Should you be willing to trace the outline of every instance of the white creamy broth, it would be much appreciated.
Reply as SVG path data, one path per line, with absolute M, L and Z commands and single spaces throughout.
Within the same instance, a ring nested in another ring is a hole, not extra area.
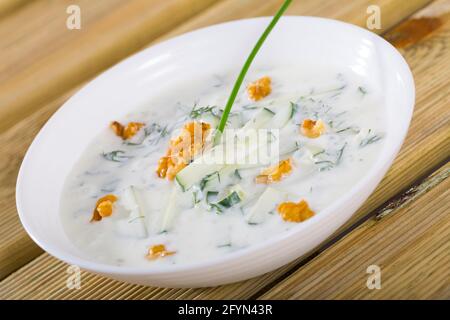
M 261 68 L 247 76 L 247 83 L 268 75 L 272 81 L 272 93 L 257 102 L 249 99 L 246 90 L 242 89 L 233 108 L 229 126 L 240 128 L 254 119 L 264 107 L 275 113 L 287 107 L 293 108 L 294 114 L 280 130 L 280 149 L 286 149 L 279 159 L 289 159 L 293 170 L 279 181 L 268 184 L 255 183 L 255 177 L 269 165 L 218 171 L 223 180 L 201 190 L 200 181 L 183 192 L 176 181 L 159 178 L 155 172 L 160 158 L 165 155 L 171 139 L 178 135 L 184 124 L 193 121 L 207 122 L 214 126 L 228 97 L 235 75 L 230 73 L 216 74 L 174 84 L 174 91 L 164 91 L 145 106 L 137 108 L 123 119 L 107 119 L 125 124 L 131 120 L 146 124 L 131 140 L 123 140 L 112 132 L 105 122 L 105 130 L 91 142 L 67 178 L 61 201 L 61 212 L 63 224 L 68 236 L 79 249 L 94 260 L 114 265 L 145 266 L 184 264 L 212 259 L 261 242 L 295 227 L 303 222 L 290 222 L 282 219 L 273 203 L 279 196 L 280 202 L 305 200 L 316 215 L 351 189 L 367 172 L 376 160 L 385 139 L 387 120 L 381 93 L 354 74 L 333 68 Z M 91 222 L 92 212 L 98 199 L 107 194 L 117 195 L 111 216 Z M 321 120 L 325 125 L 325 132 L 316 138 L 309 138 L 301 134 L 299 128 L 304 119 Z M 162 244 L 175 254 L 150 260 L 145 258 L 150 246 Z M 232 190 L 239 190 L 239 201 L 229 207 L 210 205 L 231 194 Z M 265 198 L 270 207 L 258 206 L 258 202 L 269 187 L 272 193 L 272 202 Z M 209 187 L 219 192 L 211 203 L 207 198 Z

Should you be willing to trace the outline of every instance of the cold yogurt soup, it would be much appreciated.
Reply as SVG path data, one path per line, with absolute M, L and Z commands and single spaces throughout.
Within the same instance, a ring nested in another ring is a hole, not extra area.
M 173 90 L 163 91 L 144 106 L 124 106 L 130 113 L 123 119 L 105 119 L 103 132 L 92 141 L 67 178 L 61 200 L 61 215 L 66 232 L 75 245 L 93 260 L 114 265 L 147 267 L 189 264 L 219 257 L 264 241 L 308 221 L 351 189 L 372 167 L 384 143 L 387 123 L 382 94 L 355 73 L 329 68 L 257 67 L 246 78 L 246 87 L 241 90 L 228 118 L 225 132 L 219 137 L 216 131 L 236 73 L 215 74 L 173 84 Z

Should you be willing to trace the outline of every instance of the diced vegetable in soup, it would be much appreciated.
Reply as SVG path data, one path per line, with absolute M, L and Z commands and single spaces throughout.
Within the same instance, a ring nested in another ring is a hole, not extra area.
M 226 255 L 252 246 L 287 232 L 313 219 L 340 197 L 346 194 L 373 166 L 383 144 L 386 121 L 382 94 L 356 74 L 340 72 L 331 68 L 297 69 L 291 67 L 264 67 L 247 76 L 246 85 L 241 91 L 227 120 L 226 130 L 219 141 L 213 138 L 234 78 L 233 72 L 200 76 L 196 79 L 172 84 L 178 91 L 160 90 L 143 106 L 124 106 L 125 118 L 105 120 L 103 132 L 93 140 L 74 167 L 65 184 L 61 201 L 61 215 L 66 232 L 75 245 L 93 259 L 111 265 L 146 266 L 188 264 Z

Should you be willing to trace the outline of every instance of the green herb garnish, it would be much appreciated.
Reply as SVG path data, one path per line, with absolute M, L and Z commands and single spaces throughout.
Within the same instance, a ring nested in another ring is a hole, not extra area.
M 145 127 L 144 130 L 144 138 L 139 142 L 128 142 L 130 141 L 123 142 L 127 145 L 134 146 L 140 145 L 144 142 L 146 138 L 150 137 L 151 138 L 147 141 L 151 144 L 154 145 L 158 144 L 160 140 L 170 134 L 170 132 L 167 125 L 163 127 L 160 125 L 156 123 L 152 123 L 151 125 Z
M 359 146 L 362 147 L 364 147 L 368 145 L 378 141 L 382 139 L 382 137 L 378 135 L 375 135 L 368 137 L 364 139 L 361 141 Z
M 217 248 L 221 248 L 230 247 L 233 245 L 231 243 L 227 243 L 227 244 L 218 245 Z
M 196 189 L 193 193 L 193 205 L 195 206 L 199 203 L 201 202 L 201 198 L 200 200 L 198 196 L 199 191 L 197 190 Z
M 246 105 L 241 107 L 245 110 L 252 110 L 257 109 L 260 107 L 253 105 Z
M 223 213 L 223 208 L 216 204 L 211 203 L 210 205 L 212 209 L 213 208 L 216 209 L 216 213 L 218 214 Z
M 347 127 L 336 131 L 336 133 L 341 133 L 351 130 L 353 130 L 353 127 Z
M 218 193 L 220 192 L 214 191 L 208 191 L 206 196 L 206 200 L 207 204 L 211 204 L 212 202 L 211 200 L 212 198 L 217 199 Z
M 214 109 L 216 108 L 215 106 L 197 107 L 197 105 L 194 105 L 189 115 L 191 119 L 197 119 L 201 116 L 206 113 L 210 113 L 214 115 Z
M 240 180 L 242 180 L 242 175 L 241 177 L 240 173 L 238 169 L 235 169 L 234 174 L 234 176 Z
M 241 197 L 239 195 L 236 191 L 233 191 L 233 192 L 223 199 L 216 203 L 222 207 L 226 208 L 230 208 L 241 201 Z
M 123 162 L 133 157 L 130 156 L 126 156 L 125 154 L 125 151 L 120 150 L 116 150 L 107 153 L 103 153 L 102 156 L 107 160 L 115 162 Z
M 249 69 L 252 62 L 266 39 L 270 33 L 290 4 L 293 0 L 285 0 L 280 8 L 262 34 L 256 43 L 254 47 L 250 53 L 241 70 L 237 78 L 226 105 L 218 126 L 214 140 L 216 144 L 219 141 L 227 123 L 228 116 L 244 79 Z
M 325 153 L 325 150 L 320 150 L 322 151 L 319 151 L 313 154 L 313 157 L 315 157 L 321 154 Z
M 339 149 L 337 156 L 337 158 L 335 162 L 335 165 L 338 165 L 340 162 L 345 149 L 347 145 L 347 143 L 345 143 L 341 149 Z
M 144 219 L 144 217 L 143 216 L 140 216 L 136 217 L 128 221 L 128 223 L 132 223 L 137 220 L 140 219 Z
M 299 107 L 298 104 L 291 101 L 290 100 L 290 104 L 292 108 L 292 115 L 291 113 L 290 118 L 292 118 L 297 112 Z
M 364 88 L 360 86 L 359 85 L 358 90 L 364 97 L 367 93 L 367 90 Z

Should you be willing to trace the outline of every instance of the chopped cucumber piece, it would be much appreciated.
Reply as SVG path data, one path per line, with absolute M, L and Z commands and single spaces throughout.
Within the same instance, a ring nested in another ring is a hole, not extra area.
M 295 112 L 295 109 L 293 104 L 288 105 L 290 106 L 284 106 L 280 108 L 268 123 L 267 123 L 263 126 L 269 129 L 280 129 L 284 127 L 293 116 Z
M 226 196 L 222 197 L 219 201 L 213 203 L 209 200 L 213 197 L 217 198 L 218 192 L 208 192 L 207 197 L 207 201 L 211 208 L 215 208 L 218 212 L 222 212 L 225 208 L 226 209 L 230 208 L 239 203 L 243 201 L 245 197 L 245 193 L 240 185 L 234 185 L 227 190 Z
M 226 208 L 230 208 L 241 201 L 241 197 L 239 195 L 236 191 L 231 192 L 228 196 L 217 202 L 217 205 L 219 205 L 222 207 Z
M 246 221 L 251 224 L 258 224 L 263 222 L 269 213 L 275 210 L 277 205 L 285 200 L 287 195 L 286 193 L 275 189 L 270 187 L 268 187 L 259 198 L 255 204 L 251 209 L 249 213 L 246 218 Z
M 240 113 L 231 113 L 228 118 L 228 120 L 226 128 L 237 129 L 241 127 L 242 127 L 242 118 Z
M 262 108 L 255 116 L 255 117 L 250 120 L 243 126 L 242 131 L 244 132 L 250 129 L 257 129 L 262 127 L 274 117 L 274 112 L 267 108 Z
M 158 231 L 161 233 L 167 231 L 171 229 L 177 210 L 177 196 L 178 190 L 177 186 L 173 186 L 170 194 L 168 198 L 167 205 L 165 211 L 164 211 L 160 221 L 160 226 Z
M 209 176 L 225 167 L 230 166 L 225 163 L 217 163 L 228 161 L 226 155 L 229 150 L 227 146 L 237 150 L 235 159 L 237 159 L 238 163 L 247 163 L 246 158 L 258 151 L 258 146 L 249 147 L 244 141 L 230 141 L 225 145 L 220 145 L 213 148 L 207 153 L 196 159 L 189 165 L 179 172 L 176 176 L 176 180 L 184 192 L 189 189 L 195 184 L 199 183 L 205 179 L 209 180 Z M 258 112 L 256 116 L 240 129 L 240 132 L 245 135 L 245 131 L 252 129 L 258 129 L 274 117 L 274 113 L 265 107 Z M 219 159 L 222 161 L 215 161 Z M 240 165 L 234 166 L 239 167 Z M 205 186 L 203 186 L 202 191 Z
M 220 183 L 220 175 L 219 171 L 216 171 L 212 173 L 207 175 L 201 180 L 199 184 L 200 190 L 202 190 L 203 192 L 204 189 L 212 187 L 214 185 L 218 185 L 216 184 Z
M 236 192 L 241 200 L 244 200 L 246 198 L 246 194 L 243 189 L 239 184 L 237 184 L 229 188 L 229 193 L 234 192 Z
M 226 186 L 233 182 L 234 173 L 236 166 L 225 166 L 220 170 L 212 173 L 206 176 L 199 182 L 199 186 L 200 190 L 205 191 L 215 191 L 219 190 L 221 185 Z
M 121 198 L 121 203 L 125 209 L 129 212 L 128 218 L 117 221 L 116 225 L 116 229 L 119 234 L 126 236 L 141 238 L 145 238 L 148 234 L 147 229 L 145 223 L 145 212 L 144 207 L 140 198 L 139 191 L 134 186 L 130 186 L 123 191 Z
M 194 184 L 198 183 L 207 176 L 219 171 L 224 165 L 222 164 L 218 164 L 214 163 L 210 164 L 206 163 L 201 163 L 201 158 L 197 159 L 178 173 L 175 178 L 178 183 L 183 191 L 183 192 L 191 188 Z
M 219 193 L 220 192 L 215 191 L 208 191 L 206 194 L 206 203 L 208 204 L 215 203 L 216 199 L 217 201 L 217 197 Z

